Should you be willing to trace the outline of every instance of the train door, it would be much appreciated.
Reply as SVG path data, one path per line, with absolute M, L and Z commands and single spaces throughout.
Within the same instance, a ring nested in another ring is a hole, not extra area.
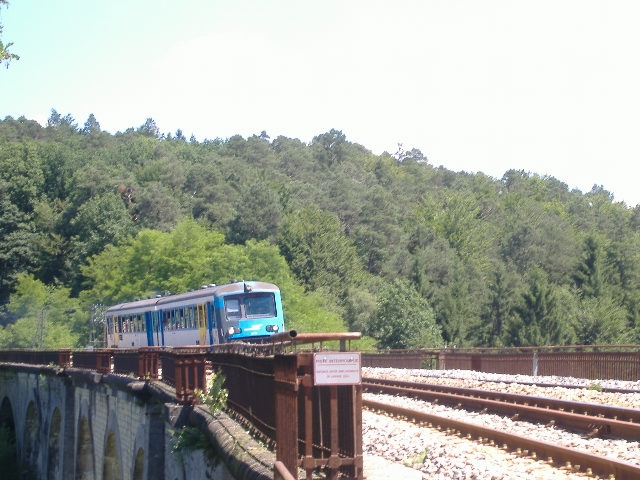
M 117 315 L 107 317 L 107 347 L 111 347 L 118 348 L 119 332 L 119 326 L 118 319 Z
M 210 344 L 214 345 L 220 343 L 220 340 L 218 332 L 218 324 L 213 302 L 208 302 L 206 305 L 209 334 L 210 340 Z
M 152 346 L 154 345 L 153 336 L 153 318 L 154 312 L 147 311 L 144 315 L 144 326 L 146 335 L 147 345 Z
M 198 330 L 198 345 L 206 345 L 207 327 L 206 307 L 204 303 L 196 305 L 196 327 Z
M 164 317 L 164 313 L 162 310 L 154 311 L 154 319 L 155 323 L 154 334 L 155 345 L 161 346 L 165 346 L 165 339 L 164 334 L 165 328 Z

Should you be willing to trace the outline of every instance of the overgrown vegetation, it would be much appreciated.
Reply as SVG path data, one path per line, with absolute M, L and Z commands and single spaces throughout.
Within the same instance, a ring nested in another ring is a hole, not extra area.
M 88 324 L 95 305 L 106 305 L 168 291 L 175 293 L 236 278 L 270 280 L 282 288 L 287 326 L 304 332 L 360 330 L 385 349 L 430 346 L 500 346 L 625 343 L 640 342 L 640 208 L 613 202 L 611 194 L 598 185 L 588 192 L 571 191 L 560 179 L 510 169 L 499 179 L 434 167 L 418 149 L 376 155 L 335 129 L 319 135 L 309 143 L 285 137 L 271 139 L 265 131 L 246 138 L 187 140 L 182 131 L 162 135 L 151 118 L 139 127 L 113 134 L 103 131 L 93 114 L 80 127 L 73 117 L 53 111 L 45 127 L 24 117 L 0 120 L 0 300 L 0 347 L 73 347 L 85 345 L 100 326 Z
M 196 396 L 201 403 L 208 407 L 209 411 L 214 414 L 225 409 L 227 404 L 228 394 L 228 390 L 223 387 L 226 378 L 221 372 L 214 372 L 208 377 L 206 391 L 202 391 L 196 388 L 195 392 Z
M 177 430 L 171 430 L 172 435 L 170 441 L 172 452 L 179 456 L 186 452 L 197 450 L 210 450 L 212 447 L 210 442 L 206 435 L 197 428 L 185 426 Z

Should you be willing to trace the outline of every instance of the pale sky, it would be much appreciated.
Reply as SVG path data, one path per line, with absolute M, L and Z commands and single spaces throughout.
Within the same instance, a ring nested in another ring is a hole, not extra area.
M 1 9 L 2 38 L 21 59 L 0 70 L 0 118 L 24 116 L 45 123 L 53 108 L 63 115 L 71 114 L 81 128 L 91 112 L 108 133 L 139 127 L 151 116 L 164 134 L 181 129 L 188 139 L 192 134 L 199 140 L 268 133 L 272 139 L 280 135 L 306 141 L 333 128 L 377 154 L 396 151 L 398 146 L 420 149 L 432 165 L 456 171 L 482 172 L 499 180 L 509 168 L 551 176 L 584 193 L 599 184 L 629 206 L 640 204 L 640 53 L 640 2 L 636 0 L 384 0 L 170 0 L 10 0 L 10 7 Z

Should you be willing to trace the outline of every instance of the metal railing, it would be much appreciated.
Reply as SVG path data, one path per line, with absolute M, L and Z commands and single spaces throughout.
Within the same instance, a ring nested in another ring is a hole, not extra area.
M 265 345 L 226 345 L 210 347 L 111 349 L 45 351 L 11 350 L 0 351 L 0 362 L 39 364 L 92 370 L 105 374 L 117 374 L 151 381 L 160 380 L 174 387 L 176 400 L 184 405 L 197 402 L 196 390 L 206 390 L 207 372 L 211 369 L 223 372 L 228 393 L 228 410 L 275 449 L 277 462 L 274 468 L 274 478 L 285 480 L 296 479 L 302 470 L 309 480 L 320 470 L 327 479 L 363 479 L 362 440 L 362 388 L 359 381 L 360 354 L 351 352 L 358 358 L 358 381 L 347 384 L 317 385 L 314 379 L 314 354 L 328 355 L 328 345 L 337 346 L 340 352 L 347 352 L 350 341 L 361 337 L 359 333 L 329 334 L 298 334 L 294 331 L 276 335 L 272 343 Z
M 362 354 L 362 365 L 366 367 L 411 368 L 426 368 L 444 370 L 459 369 L 490 373 L 573 377 L 597 380 L 614 380 L 636 381 L 640 379 L 640 345 L 598 345 L 593 346 L 570 346 L 491 348 L 460 348 L 409 350 L 394 350 Z
M 350 342 L 361 337 L 359 333 L 329 334 L 300 334 L 293 331 L 275 335 L 270 343 L 263 345 L 230 344 L 217 346 L 172 348 L 150 347 L 135 349 L 102 349 L 75 351 L 65 349 L 56 351 L 0 350 L 0 361 L 87 369 L 107 374 L 120 374 L 147 380 L 161 380 L 175 388 L 175 398 L 180 404 L 196 403 L 196 390 L 206 390 L 207 373 L 212 369 L 222 372 L 226 378 L 225 385 L 229 393 L 228 410 L 275 450 L 278 466 L 274 468 L 274 478 L 289 480 L 284 470 L 296 480 L 300 471 L 310 480 L 319 469 L 326 478 L 363 479 L 362 442 L 362 388 L 359 381 L 342 384 L 323 384 L 317 381 L 316 358 L 328 351 L 349 352 Z M 532 347 L 512 349 L 433 349 L 357 354 L 358 365 L 407 368 L 462 369 L 493 373 L 569 376 L 592 379 L 640 380 L 640 345 L 614 346 Z

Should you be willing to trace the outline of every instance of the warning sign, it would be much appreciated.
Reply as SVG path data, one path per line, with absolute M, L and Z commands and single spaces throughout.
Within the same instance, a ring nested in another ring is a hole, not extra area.
M 353 385 L 361 383 L 361 356 L 360 352 L 327 352 L 323 353 L 314 353 L 314 385 Z

